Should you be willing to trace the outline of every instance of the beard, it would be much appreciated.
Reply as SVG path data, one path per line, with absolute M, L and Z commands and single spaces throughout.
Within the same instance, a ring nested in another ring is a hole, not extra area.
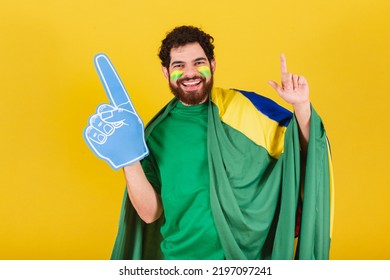
M 184 77 L 186 78 L 180 78 L 174 82 L 170 81 L 169 84 L 171 91 L 177 99 L 178 98 L 184 105 L 197 105 L 202 103 L 206 101 L 208 97 L 211 92 L 213 85 L 213 74 L 208 82 L 205 77 L 201 76 L 194 77 L 190 78 Z M 183 87 L 182 83 L 188 80 L 192 80 L 193 79 L 200 79 L 202 86 L 198 90 L 190 91 L 186 91 Z

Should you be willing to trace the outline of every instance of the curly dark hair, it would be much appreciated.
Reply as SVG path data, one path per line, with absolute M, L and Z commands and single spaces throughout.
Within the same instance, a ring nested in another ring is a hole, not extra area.
M 204 51 L 209 61 L 214 60 L 214 44 L 213 46 L 214 39 L 212 36 L 206 33 L 199 28 L 192 26 L 181 26 L 175 28 L 167 34 L 165 38 L 162 42 L 159 53 L 159 57 L 161 61 L 162 66 L 169 68 L 170 60 L 171 59 L 170 54 L 171 49 L 183 46 L 190 43 L 198 42 Z

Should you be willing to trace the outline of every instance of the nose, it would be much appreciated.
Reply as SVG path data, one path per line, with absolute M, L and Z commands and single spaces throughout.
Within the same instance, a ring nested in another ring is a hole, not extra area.
M 192 78 L 200 75 L 199 74 L 197 67 L 193 66 L 187 66 L 183 69 L 184 73 L 183 76 L 187 78 Z

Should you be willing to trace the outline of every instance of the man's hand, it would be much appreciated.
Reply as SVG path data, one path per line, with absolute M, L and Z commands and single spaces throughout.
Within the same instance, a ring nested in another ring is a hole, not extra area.
M 300 142 L 301 150 L 305 156 L 307 150 L 310 132 L 310 124 L 311 110 L 309 96 L 309 87 L 306 79 L 302 76 L 290 73 L 287 70 L 286 60 L 284 55 L 282 53 L 281 58 L 281 74 L 282 78 L 280 87 L 275 81 L 269 81 L 269 83 L 278 93 L 285 101 L 293 106 L 294 111 L 298 124 L 299 128 Z
M 95 57 L 95 65 L 108 97 L 111 103 L 98 106 L 96 113 L 89 118 L 89 123 L 84 132 L 84 137 L 88 145 L 97 156 L 107 161 L 115 170 L 131 164 L 142 159 L 149 154 L 144 138 L 144 129 L 142 121 L 137 114 L 127 93 L 116 71 L 107 56 L 100 54 Z
M 300 106 L 309 104 L 309 87 L 307 82 L 305 78 L 296 74 L 289 73 L 287 70 L 287 66 L 286 61 L 284 54 L 282 54 L 280 58 L 281 60 L 280 67 L 281 65 L 281 86 L 277 84 L 277 83 L 273 81 L 269 81 L 269 83 L 287 103 L 291 104 L 294 108 Z

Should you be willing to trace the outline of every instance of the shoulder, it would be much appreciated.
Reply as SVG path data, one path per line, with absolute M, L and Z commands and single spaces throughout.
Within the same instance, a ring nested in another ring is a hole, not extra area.
M 284 148 L 284 136 L 287 126 L 292 118 L 293 114 L 270 99 L 253 92 L 244 91 L 233 89 L 226 90 L 217 88 L 213 90 L 211 98 L 213 104 L 217 108 L 220 119 L 227 127 L 231 128 L 243 134 L 254 143 L 266 149 L 270 156 L 278 159 Z
M 235 112 L 248 113 L 255 112 L 260 113 L 283 126 L 287 126 L 293 115 L 290 111 L 281 106 L 274 101 L 266 97 L 254 92 L 235 89 L 231 89 L 213 88 L 211 99 L 214 104 L 218 107 L 220 116 L 222 117 L 230 112 Z

